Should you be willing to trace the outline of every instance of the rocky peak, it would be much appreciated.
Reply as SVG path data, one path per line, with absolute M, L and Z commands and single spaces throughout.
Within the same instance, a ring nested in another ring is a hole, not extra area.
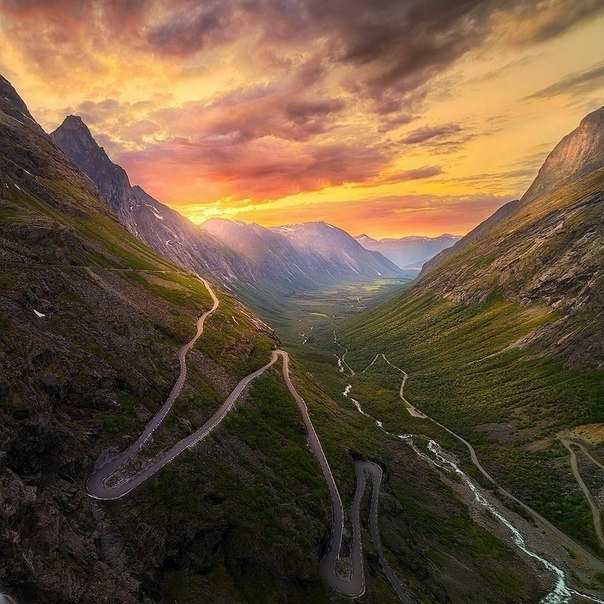
M 116 215 L 121 218 L 123 223 L 128 227 L 133 226 L 128 223 L 129 207 L 135 203 L 127 174 L 121 167 L 111 161 L 103 148 L 98 145 L 87 126 L 79 116 L 70 115 L 66 117 L 62 124 L 50 135 L 55 144 L 93 181 L 101 194 L 102 198 Z
M 36 123 L 29 111 L 25 103 L 10 83 L 0 74 L 0 112 L 13 119 L 12 127 L 25 127 L 30 130 L 33 129 L 37 131 L 37 135 L 43 132 L 42 128 Z M 1 125 L 3 120 L 0 120 Z
M 604 166 L 604 106 L 584 117 L 577 128 L 560 141 L 546 159 L 535 180 L 522 199 L 522 205 L 535 199 L 542 194 L 553 190 L 568 182 Z
M 0 75 L 0 109 L 6 113 L 10 113 L 6 109 L 15 109 L 27 117 L 32 119 L 31 115 L 28 110 L 26 105 L 13 87 L 10 82 Z
M 97 156 L 99 160 L 110 161 L 103 149 L 97 144 L 88 127 L 79 116 L 69 115 L 57 129 L 50 134 L 55 143 L 69 156 L 80 156 L 86 154 L 93 154 Z

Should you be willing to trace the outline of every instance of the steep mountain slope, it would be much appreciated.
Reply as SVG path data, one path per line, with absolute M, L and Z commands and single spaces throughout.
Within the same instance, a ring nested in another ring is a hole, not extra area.
M 223 280 L 236 272 L 247 278 L 252 276 L 246 273 L 245 263 L 208 234 L 204 233 L 195 225 L 177 212 L 154 199 L 138 186 L 132 187 L 125 170 L 110 160 L 103 148 L 96 143 L 88 128 L 78 116 L 68 116 L 61 125 L 50 136 L 67 157 L 87 175 L 97 187 L 101 197 L 120 221 L 128 230 L 164 256 L 182 266 L 218 280 Z
M 576 129 L 562 139 L 549 155 L 540 170 L 536 178 L 521 200 L 523 206 L 544 195 L 555 191 L 564 185 L 604 166 L 604 106 L 586 116 Z
M 506 216 L 512 213 L 520 202 L 516 199 L 505 204 L 489 217 L 456 242 L 450 247 L 444 249 L 433 257 L 427 260 L 422 267 L 420 277 L 424 275 L 428 272 L 451 256 L 467 247 L 472 243 L 480 238 L 506 218 Z
M 198 598 L 225 601 L 239 598 L 256 580 L 243 569 L 253 568 L 264 577 L 264 587 L 270 599 L 286 592 L 324 597 L 317 569 L 328 507 L 295 414 L 279 416 L 279 424 L 291 432 L 274 436 L 275 425 L 269 417 L 264 430 L 284 447 L 301 453 L 272 461 L 261 448 L 250 448 L 244 430 L 222 432 L 185 457 L 124 502 L 102 505 L 86 496 L 84 485 L 97 457 L 124 449 L 159 406 L 177 375 L 179 348 L 192 337 L 196 319 L 212 302 L 197 278 L 157 255 L 116 222 L 90 181 L 71 164 L 32 118 L 8 82 L 0 78 L 0 324 L 2 335 L 0 364 L 0 587 L 23 602 L 146 602 L 176 599 L 168 596 L 179 582 L 170 572 L 189 573 Z M 200 425 L 243 375 L 266 363 L 275 342 L 269 329 L 233 299 L 220 293 L 221 306 L 205 327 L 203 346 L 192 352 L 187 383 L 172 416 L 148 444 L 152 452 L 169 446 Z M 276 378 L 268 376 L 251 400 L 271 398 Z M 268 507 L 255 489 L 269 481 L 278 491 Z M 273 526 L 273 505 L 288 515 L 288 524 Z M 297 488 L 313 494 L 306 504 L 292 503 Z M 299 522 L 305 532 L 293 543 L 288 535 Z M 267 544 L 253 534 L 266 528 L 270 537 Z
M 426 271 L 418 286 L 418 292 L 436 292 L 453 301 L 481 302 L 496 294 L 522 305 L 542 303 L 559 318 L 539 333 L 552 353 L 563 355 L 569 362 L 598 365 L 604 362 L 604 316 L 601 311 L 604 292 L 604 246 L 600 235 L 604 229 L 604 107 L 583 119 L 580 127 L 564 138 L 547 158 L 535 181 L 520 201 L 504 207 L 493 220 L 489 220 L 460 242 L 449 258 Z M 557 170 L 560 174 L 560 185 L 556 188 L 554 181 Z
M 274 309 L 274 300 L 304 290 L 310 290 L 337 282 L 379 278 L 380 273 L 386 277 L 402 277 L 401 271 L 383 257 L 365 252 L 361 246 L 356 246 L 349 259 L 351 238 L 342 232 L 341 238 L 348 251 L 340 257 L 334 252 L 327 255 L 317 250 L 313 251 L 313 241 L 305 248 L 297 247 L 276 232 L 257 226 L 215 219 L 207 222 L 202 229 L 170 208 L 154 199 L 138 186 L 132 187 L 125 170 L 111 161 L 104 150 L 96 143 L 87 127 L 78 116 L 69 116 L 50 136 L 63 151 L 97 186 L 101 196 L 126 228 L 154 249 L 174 262 L 213 279 L 261 312 Z
M 345 325 L 338 333 L 339 342 L 350 350 L 346 360 L 362 364 L 378 353 L 387 352 L 389 360 L 409 372 L 408 400 L 474 444 L 485 467 L 503 487 L 536 507 L 543 515 L 602 555 L 595 536 L 589 507 L 570 470 L 567 452 L 559 438 L 571 427 L 604 422 L 604 381 L 601 376 L 604 360 L 604 184 L 604 150 L 602 143 L 602 109 L 590 115 L 553 151 L 527 195 L 503 209 L 454 246 L 403 295 Z M 555 168 L 560 170 L 561 184 L 555 187 Z
M 451 248 L 445 250 L 425 264 L 421 275 L 426 274 L 450 257 L 468 247 L 476 241 L 486 238 L 490 231 L 499 227 L 510 219 L 509 227 L 513 227 L 513 216 L 527 205 L 536 202 L 535 208 L 540 204 L 543 212 L 547 210 L 547 200 L 564 186 L 604 167 L 604 108 L 600 108 L 585 117 L 577 128 L 561 140 L 547 157 L 536 178 L 522 198 L 508 203 L 465 236 Z
M 422 265 L 441 251 L 449 248 L 461 239 L 457 236 L 445 234 L 433 238 L 429 237 L 411 236 L 398 239 L 392 238 L 385 238 L 378 240 L 363 234 L 354 238 L 366 249 L 379 252 L 401 268 L 421 269 Z

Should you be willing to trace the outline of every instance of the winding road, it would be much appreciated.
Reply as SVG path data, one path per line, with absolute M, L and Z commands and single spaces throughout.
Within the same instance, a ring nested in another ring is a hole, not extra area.
M 597 572 L 604 572 L 604 562 L 566 535 L 533 509 L 501 486 L 494 479 L 482 466 L 472 445 L 466 440 L 433 418 L 413 407 L 404 397 L 403 390 L 408 377 L 405 371 L 390 362 L 383 353 L 378 353 L 368 365 L 359 373 L 364 373 L 381 357 L 387 363 L 401 373 L 403 377 L 399 392 L 400 397 L 411 415 L 430 420 L 460 441 L 468 448 L 472 463 L 497 489 L 501 494 L 518 504 L 532 516 L 538 525 L 550 531 L 552 535 L 576 555 L 580 556 Z M 440 458 L 438 465 L 451 467 L 466 482 L 478 502 L 489 510 L 495 517 L 511 531 L 515 544 L 529 556 L 540 561 L 543 566 L 553 573 L 556 578 L 556 588 L 541 603 L 546 604 L 554 604 L 571 601 L 567 598 L 578 597 L 580 601 L 589 601 L 604 604 L 604 601 L 592 595 L 578 592 L 567 585 L 564 572 L 546 559 L 527 548 L 524 539 L 518 530 L 484 498 L 479 489 L 463 471 L 450 459 L 444 456 L 441 447 L 431 439 L 428 448 Z M 382 422 L 364 411 L 360 402 L 350 396 L 352 385 L 348 384 L 342 394 L 351 401 L 359 412 L 373 421 L 384 433 L 407 442 L 414 450 L 419 457 L 430 463 L 435 462 L 424 454 L 413 444 L 413 434 L 396 435 L 386 430 Z M 600 468 L 604 467 L 581 443 L 574 443 Z M 584 490 L 588 492 L 577 469 L 575 476 Z M 576 465 L 576 457 L 569 446 L 571 457 Z M 419 415 L 411 411 L 409 407 L 413 408 Z M 357 375 L 351 368 L 351 375 Z M 587 497 L 591 504 L 591 496 Z M 341 348 L 346 349 L 338 343 Z
M 146 482 L 185 451 L 193 447 L 210 434 L 224 419 L 248 385 L 281 358 L 283 378 L 301 413 L 308 435 L 309 446 L 317 459 L 327 483 L 333 506 L 332 529 L 329 549 L 320 562 L 321 573 L 328 585 L 342 594 L 354 598 L 361 596 L 365 591 L 365 578 L 361 537 L 360 510 L 368 478 L 372 481 L 372 493 L 369 517 L 369 530 L 382 568 L 393 589 L 401 601 L 406 604 L 412 601 L 385 559 L 379 533 L 378 512 L 382 470 L 377 464 L 369 461 L 355 461 L 357 484 L 351 508 L 352 540 L 350 551 L 350 571 L 346 577 L 342 577 L 337 567 L 340 560 L 345 521 L 344 507 L 334 478 L 320 441 L 311 420 L 306 403 L 296 390 L 291 380 L 289 369 L 289 354 L 282 350 L 274 350 L 268 363 L 241 380 L 212 417 L 202 426 L 168 450 L 159 455 L 144 469 L 120 482 L 110 485 L 110 479 L 138 453 L 153 434 L 163 423 L 181 392 L 186 379 L 186 356 L 203 333 L 205 320 L 219 307 L 219 301 L 208 282 L 200 277 L 213 301 L 213 306 L 199 317 L 195 336 L 180 349 L 179 356 L 180 371 L 178 377 L 165 402 L 144 429 L 141 435 L 125 451 L 99 467 L 88 477 L 87 488 L 90 497 L 100 500 L 114 500 L 125 496 Z
M 604 465 L 595 459 L 582 443 L 574 441 L 561 437 L 562 444 L 566 447 L 570 454 L 571 468 L 574 476 L 579 486 L 583 492 L 591 510 L 594 528 L 598 540 L 601 547 L 604 548 L 604 535 L 602 525 L 601 514 L 600 510 L 589 489 L 585 483 L 581 475 L 577 455 L 572 446 L 577 447 L 594 463 L 603 470 Z

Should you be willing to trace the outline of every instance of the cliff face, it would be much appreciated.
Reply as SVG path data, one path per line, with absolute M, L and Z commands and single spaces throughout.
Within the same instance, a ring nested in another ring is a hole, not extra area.
M 522 198 L 522 205 L 530 203 L 543 195 L 554 191 L 572 180 L 575 180 L 600 168 L 604 167 L 604 106 L 586 116 L 575 130 L 563 138 L 549 155 L 539 171 L 535 180 Z
M 556 321 L 538 332 L 548 349 L 572 362 L 600 365 L 604 358 L 604 319 L 601 312 L 604 293 L 604 247 L 601 234 L 604 230 L 604 108 L 584 118 L 579 128 L 562 140 L 547 159 L 533 184 L 520 201 L 509 204 L 465 237 L 445 254 L 438 256 L 424 267 L 417 291 L 437 294 L 458 302 L 477 304 L 496 294 L 524 305 L 537 302 L 545 305 L 558 316 Z

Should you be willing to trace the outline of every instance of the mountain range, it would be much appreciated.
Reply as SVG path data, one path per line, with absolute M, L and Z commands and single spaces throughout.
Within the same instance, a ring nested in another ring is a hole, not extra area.
M 366 249 L 379 252 L 401 268 L 420 270 L 425 262 L 443 250 L 450 247 L 462 238 L 458 236 L 445 234 L 436 237 L 411 236 L 400 238 L 384 238 L 377 240 L 365 234 L 354 237 Z
M 88 128 L 78 116 L 69 116 L 51 135 L 54 142 L 95 184 L 102 198 L 125 227 L 159 253 L 185 268 L 199 272 L 261 311 L 272 307 L 272 301 L 297 293 L 348 281 L 374 280 L 378 278 L 413 278 L 413 272 L 403 271 L 380 254 L 368 251 L 342 230 L 324 223 L 311 223 L 270 230 L 258 225 L 220 219 L 209 220 L 201 228 L 174 210 L 154 199 L 138 186 L 132 186 L 124 169 L 113 163 L 92 136 Z
M 182 255 L 177 264 L 152 249 L 117 221 L 119 205 L 110 207 L 97 186 L 54 143 L 33 118 L 9 82 L 0 77 L 0 331 L 0 437 L 0 592 L 23 602 L 137 602 L 339 601 L 319 575 L 320 562 L 330 537 L 332 508 L 319 465 L 307 445 L 307 434 L 295 404 L 275 369 L 256 381 L 216 432 L 186 452 L 127 498 L 102 502 L 87 495 L 86 484 L 92 472 L 136 440 L 171 391 L 179 365 L 179 352 L 193 335 L 199 315 L 213 304 L 198 276 L 180 266 L 198 257 Z M 413 590 L 429 600 L 464 591 L 460 579 L 469 567 L 476 576 L 472 593 L 487 594 L 494 590 L 483 572 L 494 573 L 500 564 L 495 557 L 475 561 L 470 552 L 494 539 L 485 529 L 476 526 L 463 503 L 440 481 L 404 475 L 416 457 L 368 434 L 356 423 L 356 412 L 343 407 L 305 371 L 296 370 L 295 383 L 303 395 L 333 466 L 347 508 L 355 490 L 354 459 L 368 445 L 373 457 L 387 459 L 393 474 L 388 491 L 391 503 L 382 516 L 381 548 L 402 563 L 400 573 L 414 583 Z M 218 306 L 204 326 L 202 339 L 188 351 L 184 387 L 171 411 L 128 470 L 136 474 L 153 457 L 193 434 L 224 401 L 240 379 L 266 364 L 278 342 L 272 330 L 232 296 L 217 289 Z M 149 222 L 183 224 L 164 207 L 135 208 L 148 199 L 124 188 L 123 173 L 105 173 L 133 205 L 130 228 Z M 454 557 L 447 553 L 450 545 L 430 528 L 440 521 L 435 501 L 442 500 L 461 528 Z M 377 558 L 369 556 L 364 584 L 370 594 L 392 593 Z M 406 510 L 392 494 L 402 493 L 424 509 L 421 522 L 409 523 Z M 530 586 L 528 570 L 520 565 L 497 571 L 511 583 Z M 290 235 L 294 250 L 318 229 L 333 229 L 320 224 Z M 445 589 L 442 574 L 453 579 L 454 585 Z M 415 569 L 427 569 L 418 583 Z M 278 229 L 270 233 L 289 241 Z M 331 257 L 328 244 L 320 254 Z M 498 550 L 513 555 L 503 543 Z M 434 566 L 429 551 L 441 562 Z

